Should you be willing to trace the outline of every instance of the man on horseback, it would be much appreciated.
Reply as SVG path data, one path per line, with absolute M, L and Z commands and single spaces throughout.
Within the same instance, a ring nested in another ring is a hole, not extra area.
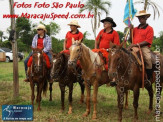
M 77 29 L 80 28 L 80 25 L 79 25 L 77 20 L 73 20 L 68 24 L 70 27 L 71 31 L 69 31 L 67 32 L 63 46 L 64 51 L 65 50 L 69 50 L 70 46 L 71 48 L 72 42 L 72 38 L 73 38 L 76 40 L 74 41 L 79 40 L 81 41 L 83 38 L 83 34 Z
M 133 48 L 134 47 L 139 47 L 139 45 L 140 45 L 143 55 L 145 64 L 147 65 L 145 65 L 147 76 L 146 85 L 151 85 L 150 78 L 151 80 L 152 72 L 152 61 L 151 57 L 150 48 L 151 47 L 154 35 L 154 33 L 153 28 L 146 23 L 147 19 L 151 16 L 150 15 L 148 12 L 147 14 L 145 10 L 141 11 L 138 12 L 140 13 L 135 16 L 138 17 L 140 23 L 139 26 L 134 28 L 133 31 L 133 45 L 132 43 L 130 47 L 129 45 L 129 49 Z M 132 25 L 131 30 L 133 27 Z
M 40 49 L 45 48 L 43 49 L 44 55 L 44 57 L 46 61 L 47 67 L 50 68 L 50 61 L 52 60 L 52 56 L 50 52 L 51 48 L 52 48 L 52 44 L 51 39 L 46 33 L 47 33 L 47 31 L 44 25 L 40 24 L 41 25 L 38 25 L 37 29 L 37 33 L 34 37 L 32 43 L 32 47 L 34 48 L 38 48 Z M 32 51 L 26 59 L 25 59 L 24 63 L 25 67 L 26 79 L 23 81 L 28 82 L 29 82 L 28 74 L 27 71 L 29 66 L 30 68 L 30 66 L 32 62 L 31 59 L 32 61 L 32 56 L 33 52 Z M 30 61 L 29 63 L 27 62 Z M 28 66 L 27 65 L 28 63 Z
M 95 46 L 96 49 L 100 48 L 99 49 L 103 48 L 106 49 L 110 48 L 109 43 L 110 45 L 110 41 L 115 44 L 118 45 L 120 45 L 119 35 L 118 34 L 113 28 L 114 27 L 116 27 L 116 24 L 111 17 L 107 17 L 104 19 L 100 21 L 103 23 L 104 27 L 105 28 L 101 30 L 98 35 L 96 39 Z
M 108 56 L 109 52 L 108 54 L 107 49 L 111 48 L 110 47 L 110 41 L 116 45 L 120 45 L 120 41 L 118 33 L 112 28 L 117 26 L 116 25 L 116 24 L 111 17 L 107 17 L 104 19 L 100 21 L 103 23 L 104 29 L 101 30 L 98 35 L 96 39 L 95 46 L 96 49 L 101 49 L 101 51 L 106 60 L 105 69 L 108 70 Z M 112 86 L 116 85 L 115 84 L 115 82 L 111 81 L 110 84 Z

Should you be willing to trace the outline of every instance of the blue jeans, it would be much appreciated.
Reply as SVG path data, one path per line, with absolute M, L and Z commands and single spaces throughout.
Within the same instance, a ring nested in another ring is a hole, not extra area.
M 24 61 L 25 71 L 26 72 L 28 67 L 27 66 L 28 61 L 31 56 L 32 56 L 33 52 L 32 51 Z M 52 56 L 50 52 L 46 52 L 46 53 L 48 56 L 51 64 L 52 58 Z

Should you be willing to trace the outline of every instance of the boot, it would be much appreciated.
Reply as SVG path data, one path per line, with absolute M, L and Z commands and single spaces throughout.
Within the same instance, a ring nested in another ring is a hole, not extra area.
M 25 70 L 26 75 L 26 79 L 24 79 L 24 82 L 29 82 L 29 76 L 28 75 L 29 71 L 29 67 L 26 72 Z
M 110 86 L 115 87 L 113 86 L 117 86 L 117 84 L 115 78 L 114 77 L 112 81 L 110 81 Z
M 145 81 L 145 86 L 147 87 L 151 86 L 151 81 L 150 81 L 152 77 L 152 73 L 153 73 L 152 69 L 146 69 L 147 79 Z

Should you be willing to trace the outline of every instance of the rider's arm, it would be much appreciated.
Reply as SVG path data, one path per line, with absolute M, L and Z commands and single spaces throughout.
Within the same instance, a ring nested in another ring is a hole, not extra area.
M 34 48 L 38 47 L 37 46 L 38 34 L 36 34 L 33 39 L 32 42 L 32 47 Z
M 50 37 L 48 36 L 46 36 L 46 42 L 47 40 L 46 48 L 45 46 L 43 51 L 45 52 L 49 52 L 52 48 L 52 42 Z
M 63 44 L 63 50 L 66 50 L 66 45 L 67 41 L 66 37 Z

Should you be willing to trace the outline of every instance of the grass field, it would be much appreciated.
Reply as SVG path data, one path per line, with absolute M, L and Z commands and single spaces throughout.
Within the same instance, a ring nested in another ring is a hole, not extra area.
M 53 86 L 53 101 L 49 102 L 49 92 L 48 90 L 47 95 L 42 97 L 42 100 L 41 105 L 42 111 L 38 113 L 36 109 L 34 111 L 34 122 L 87 122 L 92 121 L 91 118 L 93 108 L 92 110 L 91 108 L 91 113 L 88 117 L 84 118 L 83 119 L 82 115 L 85 111 L 86 105 L 84 104 L 79 104 L 80 96 L 80 88 L 78 84 L 74 84 L 73 99 L 73 113 L 70 115 L 67 114 L 68 110 L 68 91 L 66 92 L 65 101 L 65 110 L 62 114 L 60 111 L 60 92 L 59 88 L 58 83 L 54 83 Z M 12 68 L 13 64 L 11 63 L 4 63 L 0 62 L 0 115 L 2 111 L 1 108 L 3 104 L 25 105 L 29 105 L 31 103 L 30 100 L 30 95 L 31 93 L 29 83 L 22 82 L 25 77 L 24 68 L 23 62 L 19 62 L 19 85 L 20 91 L 19 98 L 14 99 L 13 96 L 13 85 L 12 87 L 13 79 L 13 72 Z M 98 103 L 97 107 L 98 113 L 97 115 L 98 119 L 94 121 L 96 122 L 113 122 L 117 121 L 118 114 L 117 101 L 117 96 L 115 88 L 105 86 L 104 84 L 103 86 L 99 87 L 98 98 Z M 140 122 L 153 122 L 155 121 L 154 110 L 151 115 L 146 114 L 146 113 L 148 109 L 148 103 L 149 99 L 148 94 L 146 90 L 142 91 L 142 88 L 140 91 L 139 104 L 138 113 Z M 132 91 L 130 91 L 129 98 L 129 108 L 123 110 L 123 122 L 132 122 L 133 120 L 134 111 L 132 103 L 133 101 L 133 96 Z M 161 101 L 161 106 L 163 112 L 163 98 Z M 163 122 L 163 115 L 161 115 L 161 117 L 160 121 L 162 121 Z M 0 121 L 2 121 L 2 116 L 0 116 Z M 37 106 L 35 103 L 35 109 Z M 154 100 L 154 105 L 155 103 L 155 98 Z

